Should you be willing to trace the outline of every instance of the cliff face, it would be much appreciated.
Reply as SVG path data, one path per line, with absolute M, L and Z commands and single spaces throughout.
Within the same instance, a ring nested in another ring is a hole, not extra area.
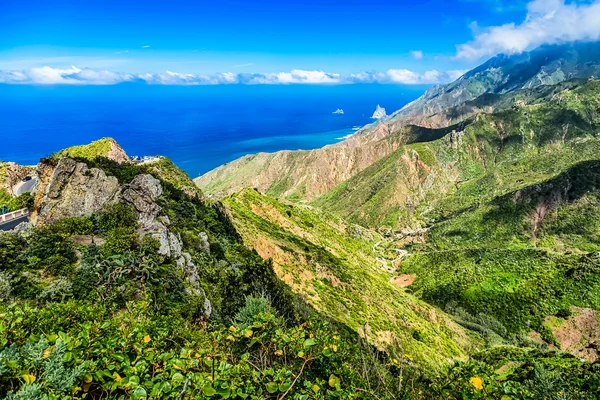
M 66 218 L 91 217 L 105 210 L 107 206 L 119 203 L 132 206 L 137 216 L 137 232 L 140 237 L 150 236 L 159 242 L 158 254 L 173 260 L 185 278 L 188 285 L 187 290 L 204 299 L 203 309 L 206 317 L 210 316 L 212 309 L 211 304 L 200 285 L 199 272 L 189 253 L 185 251 L 181 237 L 171 231 L 169 218 L 162 214 L 162 209 L 158 203 L 163 193 L 161 181 L 149 174 L 138 174 L 129 183 L 121 185 L 116 177 L 108 175 L 102 169 L 90 167 L 85 163 L 68 158 L 60 158 L 57 162 L 53 160 L 42 160 L 36 169 L 39 179 L 31 220 L 34 225 L 48 225 Z
M 534 89 L 542 85 L 552 85 L 569 79 L 594 77 L 600 75 L 600 42 L 553 46 L 543 46 L 531 52 L 513 56 L 497 56 L 448 85 L 432 87 L 420 98 L 377 123 L 367 126 L 343 142 L 312 151 L 285 151 L 268 154 L 262 153 L 246 156 L 211 171 L 195 180 L 196 184 L 207 193 L 215 195 L 228 195 L 244 187 L 255 187 L 264 193 L 296 201 L 309 201 L 321 195 L 391 153 L 398 144 L 409 143 L 410 137 L 400 141 L 386 140 L 390 135 L 401 135 L 403 127 L 410 124 L 431 128 L 439 128 L 458 123 L 478 112 L 492 112 L 507 106 L 490 100 L 489 96 L 510 94 L 519 89 Z
M 89 216 L 99 211 L 108 204 L 118 202 L 120 186 L 116 177 L 106 175 L 104 171 L 96 168 L 89 168 L 86 164 L 77 162 L 68 158 L 62 158 L 55 166 L 47 162 L 41 162 L 38 171 L 39 182 L 35 197 L 35 210 L 31 217 L 34 222 L 44 224 L 53 222 L 68 217 L 74 217 Z

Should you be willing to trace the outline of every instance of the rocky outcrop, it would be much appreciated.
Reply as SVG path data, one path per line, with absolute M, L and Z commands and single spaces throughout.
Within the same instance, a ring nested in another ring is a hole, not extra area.
M 383 108 L 379 105 L 377 105 L 376 109 L 373 114 L 371 118 L 376 119 L 381 119 L 387 116 L 385 108 Z
M 108 158 L 120 164 L 125 162 L 129 162 L 130 160 L 124 149 L 117 143 L 114 139 L 110 138 L 110 148 L 106 156 Z
M 84 163 L 80 163 L 68 158 L 62 158 L 54 168 L 46 161 L 38 170 L 39 181 L 34 209 L 31 218 L 36 224 L 45 224 L 57 221 L 66 217 L 76 217 L 89 216 L 99 211 L 108 204 L 119 202 L 121 188 L 116 177 L 106 175 L 104 171 L 96 168 L 90 168 Z
M 153 222 L 158 216 L 161 210 L 160 206 L 156 202 L 163 193 L 163 189 L 159 180 L 148 174 L 137 175 L 130 184 L 126 185 L 122 191 L 121 196 L 122 200 L 132 205 L 138 213 L 138 218 L 141 224 L 145 226 Z
M 77 162 L 69 158 L 61 158 L 56 165 L 50 160 L 42 161 L 38 167 L 39 185 L 32 215 L 33 224 L 48 224 L 67 217 L 76 217 L 91 216 L 110 204 L 120 203 L 129 204 L 135 209 L 138 217 L 138 231 L 141 236 L 151 236 L 159 242 L 159 254 L 174 261 L 186 280 L 188 293 L 203 297 L 205 317 L 209 317 L 212 311 L 211 305 L 200 285 L 200 276 L 190 254 L 184 251 L 183 243 L 180 236 L 169 230 L 170 222 L 169 217 L 160 215 L 161 208 L 157 203 L 164 191 L 160 181 L 150 174 L 139 174 L 128 184 L 121 186 L 115 177 L 106 175 L 104 171 L 96 168 L 89 168 L 85 163 Z M 208 254 L 210 253 L 207 234 L 200 233 L 200 250 Z

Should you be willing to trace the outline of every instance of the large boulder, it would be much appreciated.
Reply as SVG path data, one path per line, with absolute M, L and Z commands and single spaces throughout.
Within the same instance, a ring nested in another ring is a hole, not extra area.
M 58 164 L 53 168 L 49 165 L 38 168 L 39 186 L 36 194 L 35 209 L 31 217 L 33 222 L 40 224 L 51 223 L 67 217 L 78 217 L 89 216 L 98 212 L 108 204 L 119 202 L 121 188 L 116 177 L 106 175 L 104 171 L 96 168 L 90 168 L 84 163 L 80 163 L 68 158 L 59 159 Z
M 156 202 L 163 192 L 161 184 L 159 180 L 148 174 L 143 174 L 136 176 L 130 184 L 126 185 L 122 192 L 122 201 L 132 204 L 138 214 L 139 221 L 142 225 L 146 226 L 152 223 L 158 216 L 161 210 L 160 206 Z

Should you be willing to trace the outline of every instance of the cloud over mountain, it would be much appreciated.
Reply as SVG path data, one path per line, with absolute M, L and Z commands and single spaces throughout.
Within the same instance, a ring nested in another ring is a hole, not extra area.
M 435 70 L 419 73 L 405 69 L 391 69 L 385 72 L 364 72 L 345 76 L 338 73 L 333 73 L 317 70 L 303 70 L 295 69 L 288 72 L 260 73 L 236 73 L 228 72 L 213 74 L 198 74 L 173 72 L 132 74 L 85 68 L 81 69 L 74 66 L 62 69 L 45 66 L 16 71 L 0 71 L 0 83 L 13 84 L 58 84 L 81 85 L 110 85 L 125 82 L 140 82 L 150 84 L 175 85 L 207 85 L 230 84 L 340 84 L 363 83 L 410 84 L 425 84 L 446 83 L 454 80 L 465 72 L 461 70 L 441 72 Z
M 563 0 L 534 0 L 527 4 L 527 18 L 520 24 L 511 23 L 480 29 L 474 24 L 475 37 L 473 41 L 457 46 L 456 58 L 473 60 L 502 53 L 512 54 L 522 52 L 542 44 L 556 44 L 580 40 L 600 40 L 600 0 L 595 0 L 581 4 L 573 3 L 567 3 Z

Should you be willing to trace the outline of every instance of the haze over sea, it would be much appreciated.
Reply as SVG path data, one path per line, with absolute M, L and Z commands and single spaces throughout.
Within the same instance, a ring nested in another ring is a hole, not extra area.
M 69 146 L 88 143 L 103 137 L 114 137 L 130 155 L 166 155 L 193 178 L 218 166 L 250 153 L 275 151 L 285 149 L 311 149 L 338 142 L 355 128 L 373 122 L 370 117 L 378 103 L 390 113 L 421 95 L 428 87 L 421 85 L 392 85 L 362 84 L 329 86 L 305 85 L 227 85 L 205 86 L 167 86 L 136 84 L 122 84 L 113 86 L 50 86 L 0 85 L 0 160 L 33 165 L 42 157 Z M 345 110 L 343 115 L 331 113 L 339 108 Z

